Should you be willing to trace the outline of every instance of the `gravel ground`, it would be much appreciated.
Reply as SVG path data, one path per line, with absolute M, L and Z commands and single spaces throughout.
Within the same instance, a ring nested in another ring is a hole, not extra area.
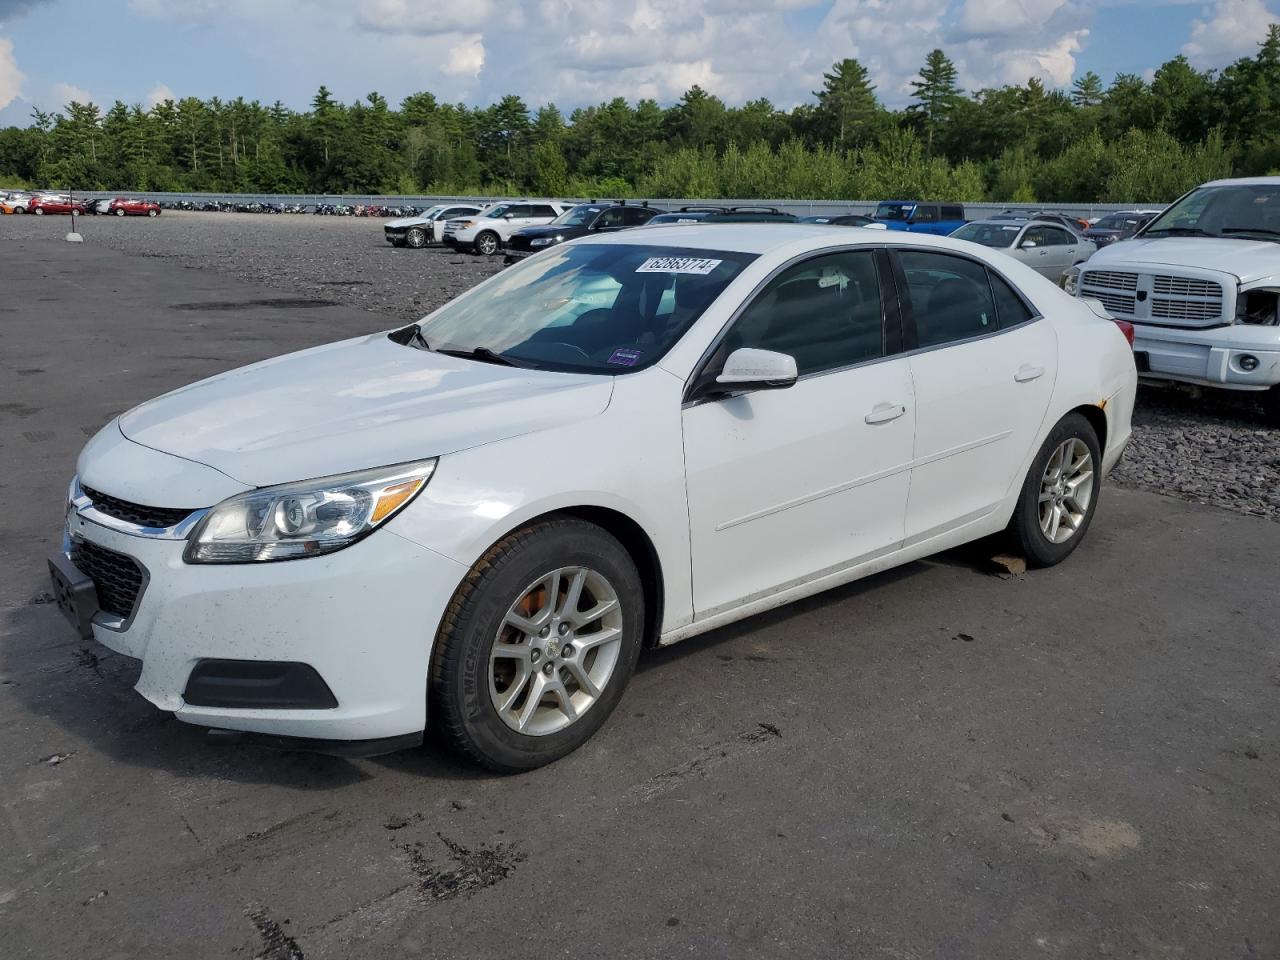
M 156 219 L 100 217 L 82 218 L 80 230 L 88 243 L 102 243 L 127 253 L 169 259 L 189 267 L 213 270 L 313 297 L 336 301 L 387 315 L 388 325 L 420 317 L 501 268 L 501 258 L 483 258 L 439 248 L 423 250 L 389 247 L 382 238 L 382 220 L 298 215 L 169 212 Z M 1112 479 L 1115 483 L 1280 521 L 1280 430 L 1268 429 L 1258 408 L 1246 397 L 1215 395 L 1196 400 L 1170 390 L 1142 389 L 1139 396 L 1133 444 Z M 70 225 L 66 217 L 0 217 L 0 237 L 64 234 Z

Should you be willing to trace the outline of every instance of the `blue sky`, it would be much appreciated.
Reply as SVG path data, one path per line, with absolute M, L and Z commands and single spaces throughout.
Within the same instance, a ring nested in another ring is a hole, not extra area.
M 168 96 L 238 96 L 303 108 L 322 82 L 347 102 L 375 90 L 397 103 L 406 93 L 429 89 L 442 99 L 484 104 L 513 91 L 535 106 L 550 100 L 566 109 L 619 95 L 670 102 L 695 82 L 733 103 L 764 95 L 785 108 L 805 100 L 834 60 L 853 55 L 869 67 L 883 101 L 897 106 L 907 100 L 909 83 L 929 49 L 939 45 L 958 63 L 962 84 L 970 89 L 1039 77 L 1059 87 L 1089 69 L 1109 80 L 1118 72 L 1146 73 L 1181 51 L 1199 67 L 1219 67 L 1254 50 L 1269 21 L 1280 20 L 1280 0 L 1196 0 L 725 0 L 268 0 L 0 0 L 0 126 L 27 123 L 32 105 L 54 110 L 70 99 L 150 103 Z

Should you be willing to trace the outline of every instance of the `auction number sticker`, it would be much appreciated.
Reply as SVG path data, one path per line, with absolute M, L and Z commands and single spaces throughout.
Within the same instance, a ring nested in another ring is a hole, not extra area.
M 724 261 L 717 259 L 712 259 L 681 257 L 653 257 L 648 259 L 637 268 L 635 272 L 640 273 L 668 273 L 679 274 L 708 275 Z

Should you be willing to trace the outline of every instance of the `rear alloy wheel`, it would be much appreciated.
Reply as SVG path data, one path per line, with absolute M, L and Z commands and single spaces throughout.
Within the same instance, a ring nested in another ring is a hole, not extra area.
M 469 574 L 445 612 L 433 655 L 429 705 L 436 719 L 432 721 L 461 751 L 492 770 L 514 772 L 536 768 L 573 752 L 596 732 L 617 705 L 638 659 L 644 625 L 643 593 L 639 576 L 626 550 L 606 531 L 575 518 L 551 519 L 519 530 L 497 543 Z
M 477 253 L 484 256 L 491 256 L 496 254 L 500 247 L 500 241 L 498 235 L 491 231 L 485 231 L 478 235 L 474 243 L 474 246 Z
M 1051 566 L 1064 560 L 1081 542 L 1095 513 L 1100 491 L 1101 452 L 1095 431 L 1084 415 L 1073 413 L 1063 418 L 1047 437 L 1026 478 L 1009 528 L 1018 546 L 1033 566 Z
M 154 209 L 148 209 L 148 216 L 153 218 L 158 215 L 158 210 Z
M 408 247 L 418 249 L 425 247 L 427 243 L 426 233 L 423 229 L 414 227 L 408 230 L 406 234 L 405 242 Z

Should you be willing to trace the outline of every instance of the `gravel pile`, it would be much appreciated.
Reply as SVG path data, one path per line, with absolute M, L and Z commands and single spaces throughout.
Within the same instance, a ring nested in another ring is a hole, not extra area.
M 163 258 L 197 269 L 210 269 L 311 297 L 335 300 L 385 315 L 390 324 L 416 319 L 501 269 L 501 257 L 484 258 L 439 248 L 420 250 L 391 247 L 383 240 L 381 220 L 301 215 L 168 212 L 156 219 L 100 217 L 82 219 L 81 230 L 88 242 L 105 244 L 127 253 Z M 1169 390 L 1141 389 L 1134 419 L 1134 440 L 1112 479 L 1117 485 L 1146 490 L 1280 521 L 1280 430 L 1268 428 L 1250 398 L 1214 395 L 1198 401 Z M 60 237 L 70 226 L 67 217 L 10 217 L 0 218 L 0 238 L 41 232 Z

